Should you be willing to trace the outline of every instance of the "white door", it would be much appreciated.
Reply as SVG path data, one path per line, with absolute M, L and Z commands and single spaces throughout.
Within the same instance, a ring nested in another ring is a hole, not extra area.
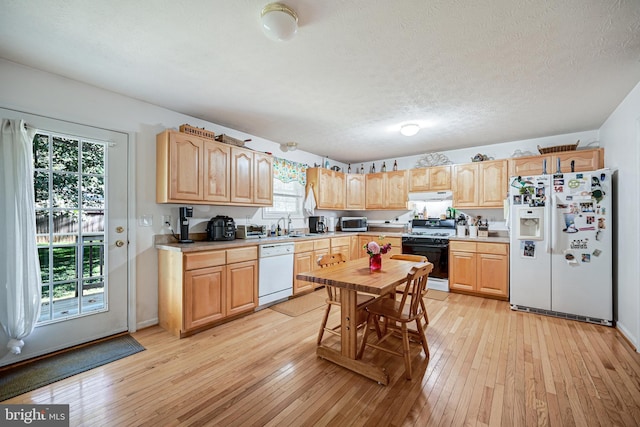
M 0 118 L 24 119 L 28 125 L 38 130 L 34 143 L 37 233 L 39 255 L 43 282 L 41 312 L 38 324 L 26 340 L 20 356 L 8 355 L 0 359 L 0 366 L 16 362 L 128 330 L 128 138 L 127 134 L 42 117 L 0 108 Z
M 554 233 L 554 244 L 552 262 L 552 310 L 586 317 L 596 320 L 612 321 L 613 317 L 612 267 L 611 178 L 608 170 L 590 172 L 564 174 L 555 197 L 553 233 Z M 596 197 L 591 192 L 598 189 L 602 192 Z
M 549 310 L 551 306 L 551 261 L 549 252 L 550 236 L 548 232 L 549 216 L 549 196 L 550 192 L 548 176 L 536 176 L 534 177 L 522 177 L 522 181 L 518 182 L 516 177 L 511 177 L 510 200 L 511 209 L 510 214 L 510 303 L 516 306 Z M 542 210 L 542 223 L 538 220 L 531 221 L 531 217 L 539 216 Z M 531 207 L 535 199 L 542 201 L 537 206 Z M 520 187 L 526 187 L 527 191 L 521 191 Z

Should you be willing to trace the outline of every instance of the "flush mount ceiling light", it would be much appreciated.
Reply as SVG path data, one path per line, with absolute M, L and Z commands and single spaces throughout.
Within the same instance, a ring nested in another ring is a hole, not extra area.
M 261 13 L 261 21 L 264 33 L 271 39 L 277 41 L 283 41 L 291 39 L 296 34 L 297 30 L 298 17 L 294 10 L 281 3 L 270 3 L 264 7 Z
M 420 129 L 420 126 L 416 124 L 410 123 L 411 124 L 406 124 L 402 125 L 400 129 L 400 133 L 405 136 L 412 136 L 418 133 Z
M 284 144 L 280 144 L 280 147 L 281 151 L 285 152 L 290 151 L 294 151 L 297 149 L 297 145 L 299 145 L 295 142 L 288 142 Z

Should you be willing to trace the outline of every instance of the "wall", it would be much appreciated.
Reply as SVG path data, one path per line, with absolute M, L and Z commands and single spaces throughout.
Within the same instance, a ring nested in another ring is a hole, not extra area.
M 618 232 L 616 241 L 617 257 L 614 269 L 617 273 L 617 295 L 614 299 L 617 303 L 617 328 L 640 350 L 640 279 L 640 265 L 637 260 L 640 249 L 640 229 L 638 215 L 640 208 L 640 84 L 638 84 L 612 114 L 600 129 L 600 137 L 606 151 L 605 160 L 608 167 L 617 169 L 617 205 L 615 211 Z
M 171 215 L 176 223 L 179 205 L 163 205 L 155 203 L 155 155 L 156 135 L 167 128 L 176 128 L 185 123 L 243 139 L 253 139 L 247 146 L 260 151 L 268 151 L 279 157 L 311 165 L 323 162 L 321 156 L 301 151 L 283 153 L 279 148 L 279 144 L 181 114 L 114 93 L 0 59 L 0 81 L 4 82 L 0 96 L 0 106 L 7 108 L 67 121 L 128 133 L 135 146 L 135 156 L 133 168 L 135 183 L 134 203 L 135 207 L 135 218 L 130 218 L 130 228 L 135 226 L 135 240 L 130 246 L 135 265 L 136 308 L 135 312 L 137 328 L 157 324 L 157 254 L 153 245 L 154 235 L 169 232 L 162 225 L 162 215 Z M 254 208 L 211 206 L 194 207 L 193 232 L 204 232 L 207 220 L 216 215 L 228 215 L 244 221 L 246 217 L 261 219 L 261 209 Z M 136 220 L 143 215 L 153 215 L 153 227 L 139 227 Z M 293 223 L 293 227 L 301 227 L 305 224 L 300 220 Z
M 0 106 L 68 121 L 120 131 L 128 133 L 135 146 L 135 200 L 135 218 L 131 218 L 131 227 L 135 227 L 135 284 L 137 301 L 136 312 L 138 328 L 157 323 L 157 255 L 153 245 L 153 235 L 168 232 L 162 228 L 162 215 L 171 215 L 177 219 L 178 205 L 160 205 L 155 203 L 155 135 L 166 128 L 175 128 L 185 123 L 244 139 L 253 139 L 247 145 L 257 150 L 273 152 L 277 156 L 312 165 L 322 161 L 322 157 L 301 151 L 282 153 L 278 144 L 120 95 L 6 61 L 0 59 L 0 79 L 3 83 L 3 89 L 0 93 Z M 636 88 L 603 127 L 602 141 L 606 151 L 605 160 L 608 166 L 620 168 L 620 190 L 634 196 L 629 198 L 633 208 L 620 212 L 619 221 L 630 220 L 633 212 L 638 212 L 638 171 L 640 164 L 638 152 L 638 116 L 633 113 L 640 110 L 640 89 Z M 638 270 L 637 255 L 639 247 L 637 217 L 630 221 L 632 233 L 625 233 L 619 243 L 619 276 L 626 284 L 619 288 L 619 323 L 628 337 L 638 346 L 640 298 L 638 294 Z M 582 146 L 599 140 L 597 130 L 522 141 L 514 141 L 477 148 L 454 150 L 443 152 L 454 163 L 468 162 L 478 151 L 496 158 L 509 158 L 515 149 L 535 151 L 537 145 L 548 146 L 572 143 L 580 138 Z M 257 220 L 261 218 L 260 209 L 216 206 L 194 208 L 193 228 L 195 232 L 204 230 L 206 220 L 218 214 L 229 215 L 240 221 L 248 216 Z M 382 221 L 410 215 L 407 211 L 375 212 L 366 215 Z M 399 169 L 412 168 L 421 156 L 398 158 Z M 143 215 L 153 215 L 153 227 L 139 227 L 135 220 Z M 501 210 L 490 210 L 495 217 L 498 223 Z M 395 159 L 385 159 L 389 170 Z M 337 216 L 342 212 L 321 212 Z M 346 170 L 345 165 L 332 161 Z M 305 226 L 300 222 L 293 227 Z M 380 160 L 375 166 L 379 171 Z M 370 164 L 364 164 L 367 172 Z

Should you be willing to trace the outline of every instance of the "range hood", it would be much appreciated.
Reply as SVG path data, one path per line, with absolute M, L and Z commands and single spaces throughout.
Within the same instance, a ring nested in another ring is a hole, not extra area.
M 408 201 L 441 201 L 452 200 L 452 192 L 447 190 L 448 191 L 428 192 L 413 192 L 408 194 Z

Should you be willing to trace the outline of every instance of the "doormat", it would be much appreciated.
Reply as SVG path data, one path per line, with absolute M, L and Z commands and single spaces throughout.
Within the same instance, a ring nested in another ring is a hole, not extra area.
M 437 300 L 442 301 L 446 299 L 449 295 L 449 293 L 447 292 L 432 289 L 428 289 L 426 294 L 426 298 L 434 299 Z
M 268 307 L 273 310 L 292 317 L 296 317 L 300 315 L 326 305 L 326 291 L 323 289 L 312 293 L 291 299 L 291 300 Z
M 139 352 L 146 349 L 133 338 L 127 334 L 117 336 L 78 347 L 14 367 L 0 370 L 0 402 L 38 388 L 106 364 Z

